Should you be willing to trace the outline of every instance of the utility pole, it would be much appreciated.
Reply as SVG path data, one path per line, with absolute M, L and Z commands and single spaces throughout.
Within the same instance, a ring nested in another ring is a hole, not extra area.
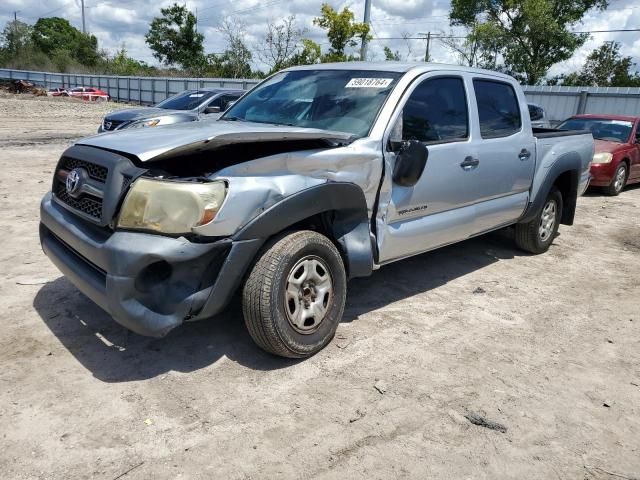
M 430 62 L 431 60 L 430 53 L 431 33 L 432 32 L 429 32 L 425 33 L 419 33 L 419 35 L 425 35 L 426 37 L 426 43 L 425 62 Z
M 361 52 L 360 56 L 362 61 L 367 61 L 367 49 L 368 45 L 367 35 L 362 38 L 361 48 Z M 364 21 L 365 25 L 370 25 L 370 20 L 371 0 L 365 0 Z
M 84 0 L 81 0 L 82 19 L 82 32 L 86 34 L 85 14 L 85 7 Z

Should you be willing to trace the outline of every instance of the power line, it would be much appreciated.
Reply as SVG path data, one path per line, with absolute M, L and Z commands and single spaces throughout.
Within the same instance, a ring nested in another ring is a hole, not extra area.
M 578 34 L 607 33 L 640 32 L 640 28 L 633 29 L 620 29 L 602 30 L 580 31 L 574 31 L 569 33 Z M 375 37 L 370 40 L 405 40 L 409 39 L 418 40 L 425 40 L 425 36 L 409 36 L 405 37 Z M 464 39 L 468 36 L 443 35 L 431 34 L 431 38 L 446 39 Z

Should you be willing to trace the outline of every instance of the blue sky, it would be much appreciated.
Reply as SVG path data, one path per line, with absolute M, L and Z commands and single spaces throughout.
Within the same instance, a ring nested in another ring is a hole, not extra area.
M 260 48 L 267 21 L 281 19 L 289 15 L 295 15 L 300 26 L 307 29 L 306 36 L 326 46 L 326 38 L 322 30 L 312 25 L 312 19 L 319 13 L 322 0 L 183 0 L 192 11 L 198 11 L 199 28 L 205 35 L 205 48 L 207 52 L 221 52 L 224 48 L 224 38 L 217 28 L 225 17 L 231 17 L 235 23 L 245 24 L 246 42 L 251 48 Z M 98 37 L 101 48 L 113 52 L 123 44 L 132 56 L 152 64 L 156 63 L 143 39 L 152 17 L 159 15 L 160 8 L 171 4 L 174 0 L 85 0 L 87 29 Z M 404 33 L 413 36 L 426 31 L 448 33 L 452 31 L 448 24 L 449 0 L 372 0 L 372 32 L 375 37 L 402 37 Z M 33 23 L 41 16 L 62 16 L 81 29 L 80 0 L 1 0 L 0 5 L 0 24 L 4 24 L 13 18 L 13 12 L 17 11 L 19 20 Z M 579 30 L 601 30 L 631 28 L 640 28 L 640 4 L 635 0 L 611 0 L 609 9 L 605 12 L 589 12 Z M 640 34 L 636 33 L 609 33 L 597 34 L 567 62 L 552 68 L 551 74 L 579 69 L 588 53 L 604 41 L 615 40 L 623 44 L 622 53 L 633 57 L 640 64 Z M 374 59 L 383 60 L 382 48 L 386 45 L 399 52 L 403 59 L 419 60 L 424 56 L 425 42 L 421 40 L 371 41 L 370 52 Z M 456 63 L 456 56 L 439 42 L 433 41 L 431 51 L 434 61 L 445 63 Z M 336 8 L 349 6 L 360 21 L 363 15 L 364 0 L 346 2 L 334 1 L 327 2 Z M 256 60 L 255 66 L 260 67 L 260 62 Z

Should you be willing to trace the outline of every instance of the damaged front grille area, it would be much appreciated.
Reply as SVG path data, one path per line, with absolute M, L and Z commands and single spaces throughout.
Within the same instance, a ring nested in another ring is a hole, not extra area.
M 79 211 L 97 222 L 101 222 L 103 209 L 103 194 L 109 171 L 107 167 L 83 160 L 67 157 L 63 157 L 60 161 L 54 178 L 53 193 L 58 200 L 74 210 Z M 91 182 L 87 185 L 68 184 L 67 178 L 74 171 L 76 175 L 76 182 Z M 77 172 L 83 172 L 78 176 Z M 70 185 L 74 190 L 70 191 Z
M 60 162 L 58 168 L 60 170 L 65 170 L 70 171 L 77 168 L 84 168 L 90 177 L 102 183 L 106 183 L 109 169 L 101 165 L 74 158 L 67 157 L 63 157 Z
M 97 220 L 101 220 L 102 210 L 102 199 L 94 198 L 87 195 L 77 199 L 74 198 L 69 195 L 66 190 L 66 185 L 60 181 L 57 181 L 54 193 L 58 199 L 72 208 L 88 215 Z
M 52 186 L 53 199 L 57 205 L 106 230 L 113 231 L 113 221 L 116 216 L 124 194 L 128 191 L 133 181 L 147 170 L 136 167 L 129 159 L 117 153 L 93 147 L 82 145 L 73 145 L 62 155 L 55 170 Z

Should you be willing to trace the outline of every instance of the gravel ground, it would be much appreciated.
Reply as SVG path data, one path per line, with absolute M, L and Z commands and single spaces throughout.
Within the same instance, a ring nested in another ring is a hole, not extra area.
M 250 342 L 237 304 L 217 319 L 183 326 L 161 340 L 128 334 L 66 281 L 41 252 L 37 239 L 39 198 L 48 190 L 55 162 L 71 139 L 95 132 L 103 113 L 116 106 L 23 97 L 0 97 L 0 231 L 4 232 L 0 254 L 0 366 L 0 477 L 15 479 L 123 478 L 244 479 L 336 478 L 601 479 L 640 478 L 640 190 L 632 187 L 615 199 L 591 193 L 580 199 L 575 226 L 562 228 L 549 253 L 533 257 L 514 250 L 510 232 L 498 232 L 388 266 L 368 278 L 351 282 L 344 319 L 332 344 L 311 359 L 292 362 L 264 354 Z

